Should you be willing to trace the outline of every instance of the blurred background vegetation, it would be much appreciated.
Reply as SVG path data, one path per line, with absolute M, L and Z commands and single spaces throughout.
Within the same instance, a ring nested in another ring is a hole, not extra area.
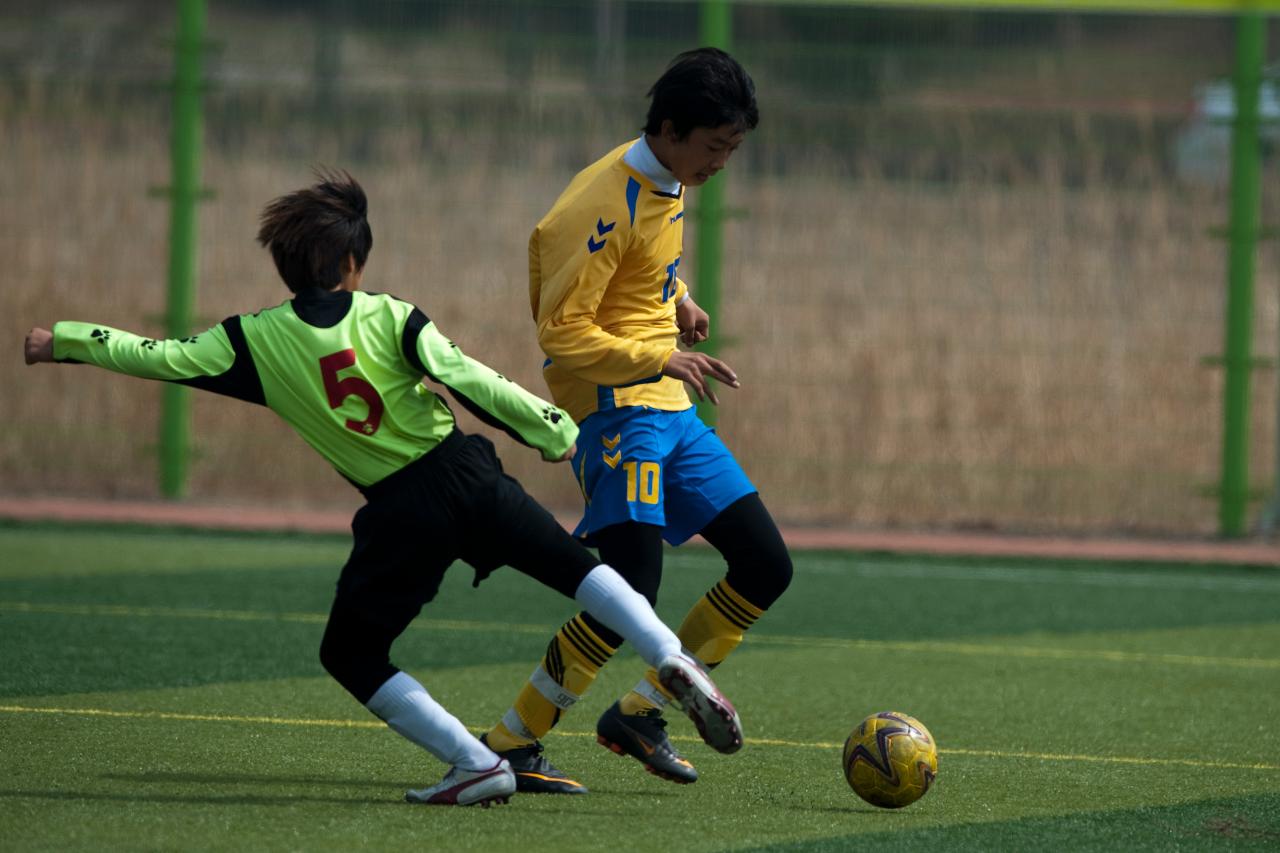
M 1221 434 L 1221 373 L 1202 362 L 1223 352 L 1226 245 L 1209 232 L 1226 223 L 1229 127 L 1214 119 L 1234 60 L 1231 17 L 948 10 L 753 2 L 732 6 L 733 51 L 757 80 L 762 122 L 729 165 L 722 306 L 712 328 L 744 388 L 723 398 L 718 429 L 786 523 L 1196 535 L 1213 532 Z M 257 213 L 269 198 L 307 183 L 316 164 L 348 168 L 369 189 L 375 242 L 365 285 L 415 302 L 465 350 L 542 394 L 537 345 L 527 303 L 526 242 L 533 225 L 576 171 L 640 131 L 648 88 L 674 54 L 699 44 L 696 3 L 607 0 L 424 2 L 409 0 L 208 0 L 204 144 L 197 328 L 288 296 L 254 237 Z M 86 318 L 152 335 L 163 333 L 168 205 L 154 190 L 167 184 L 175 6 L 168 1 L 0 3 L 0 248 L 11 282 L 0 290 L 1 344 L 12 357 L 0 380 L 9 431 L 0 449 L 0 493 L 105 497 L 155 497 L 158 385 L 76 368 L 21 370 L 15 356 L 29 325 Z M 190 497 L 201 500 L 327 508 L 353 506 L 358 496 L 267 412 L 212 397 L 195 397 Z M 1272 490 L 1277 406 L 1274 369 L 1253 375 L 1252 485 L 1261 499 Z M 507 466 L 545 503 L 572 513 L 580 503 L 571 475 L 508 443 Z M 1274 240 L 1258 253 L 1256 350 L 1273 357 L 1280 335 Z M 1277 224 L 1273 127 L 1264 138 L 1263 224 Z M 697 294 L 696 215 L 691 218 L 681 270 Z

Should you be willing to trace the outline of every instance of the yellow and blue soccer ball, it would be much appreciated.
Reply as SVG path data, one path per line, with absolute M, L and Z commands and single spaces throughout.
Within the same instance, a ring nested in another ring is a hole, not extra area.
M 936 743 L 924 725 L 909 715 L 892 711 L 873 714 L 862 721 L 846 740 L 843 751 L 843 770 L 849 785 L 866 802 L 882 808 L 900 808 L 913 803 L 926 793 L 936 778 L 938 765 Z

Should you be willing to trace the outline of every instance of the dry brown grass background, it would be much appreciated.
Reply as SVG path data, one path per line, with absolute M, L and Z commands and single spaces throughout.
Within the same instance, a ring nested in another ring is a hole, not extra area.
M 1079 532 L 1212 533 L 1216 502 L 1203 491 L 1218 479 L 1222 374 L 1199 361 L 1222 350 L 1225 251 L 1207 232 L 1227 216 L 1224 193 L 1159 178 L 1118 187 L 1102 176 L 1066 182 L 1061 154 L 1048 153 L 1017 181 L 903 182 L 865 168 L 855 175 L 814 162 L 784 175 L 757 168 L 729 169 L 729 202 L 750 214 L 727 225 L 723 306 L 712 327 L 744 387 L 723 395 L 719 430 L 780 518 L 790 523 Z M 64 93 L 54 108 L 30 90 L 1 103 L 0 248 L 10 279 L 0 293 L 0 352 L 9 352 L 9 368 L 0 372 L 7 440 L 0 444 L 0 487 L 6 494 L 155 497 L 160 386 L 82 367 L 20 367 L 21 337 L 32 324 L 84 318 L 155 336 L 163 331 L 168 210 L 146 190 L 168 182 L 167 115 Z M 283 113 L 206 150 L 203 180 L 217 195 L 200 206 L 199 327 L 287 298 L 266 254 L 253 243 L 257 213 L 267 199 L 307 183 L 313 163 L 349 167 L 369 190 L 375 241 L 365 285 L 414 301 L 468 352 L 542 394 L 537 347 L 526 303 L 525 244 L 531 227 L 580 163 L 552 141 L 530 142 L 518 166 L 507 165 L 501 142 L 461 131 L 446 156 L 423 157 L 421 132 L 405 127 L 378 128 L 354 163 L 337 140 L 312 133 Z M 356 505 L 356 493 L 266 410 L 193 393 L 192 498 L 251 504 L 330 507 Z M 551 507 L 572 511 L 579 503 L 568 469 L 541 464 L 533 452 L 508 442 L 500 447 L 510 470 Z M 1251 464 L 1256 488 L 1270 488 L 1275 432 L 1275 374 L 1256 373 Z M 1274 353 L 1277 335 L 1276 248 L 1266 243 L 1258 262 L 1256 346 L 1262 356 Z M 621 138 L 599 127 L 575 142 L 583 152 L 602 153 Z M 683 269 L 697 292 L 696 220 L 688 228 Z

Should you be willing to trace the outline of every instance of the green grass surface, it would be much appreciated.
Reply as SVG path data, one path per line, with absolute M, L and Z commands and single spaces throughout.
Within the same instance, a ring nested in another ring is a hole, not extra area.
M 1280 572 L 1268 568 L 946 559 L 864 554 L 797 553 L 795 583 L 716 677 L 739 706 L 749 738 L 745 749 L 727 758 L 702 747 L 685 720 L 672 722 L 677 741 L 703 774 L 696 786 L 676 787 L 597 747 L 592 734 L 596 715 L 640 676 L 641 662 L 625 649 L 602 673 L 596 687 L 546 741 L 550 758 L 592 788 L 587 798 L 519 796 L 502 809 L 438 809 L 405 805 L 402 790 L 437 781 L 444 767 L 382 727 L 324 674 L 317 660 L 318 641 L 346 544 L 342 538 L 209 535 L 102 528 L 0 526 L 0 838 L 5 849 L 347 850 L 352 848 L 458 850 L 1109 850 L 1275 849 L 1280 843 Z M 438 599 L 397 643 L 393 657 L 470 726 L 485 729 L 502 714 L 572 605 L 513 572 L 500 572 L 475 591 L 462 565 L 453 568 Z M 906 810 L 886 812 L 864 805 L 840 776 L 840 744 L 863 715 L 892 708 L 923 719 L 940 742 L 940 776 L 935 790 Z M 672 624 L 721 573 L 714 551 L 687 548 L 669 552 L 660 613 Z

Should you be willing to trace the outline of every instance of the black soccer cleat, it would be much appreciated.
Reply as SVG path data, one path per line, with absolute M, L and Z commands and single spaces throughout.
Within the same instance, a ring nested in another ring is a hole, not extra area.
M 535 741 L 533 744 L 504 751 L 495 751 L 498 756 L 508 761 L 515 774 L 517 792 L 528 793 L 571 794 L 585 794 L 589 791 L 584 785 L 568 777 L 541 755 L 544 748 L 541 743 Z M 488 746 L 486 737 L 482 735 L 480 740 Z
M 649 773 L 679 784 L 688 784 L 697 781 L 698 774 L 695 768 L 675 750 L 665 732 L 667 722 L 657 710 L 647 714 L 626 715 L 621 712 L 619 703 L 615 702 L 601 717 L 597 724 L 597 742 L 619 755 L 629 755 L 640 761 Z

